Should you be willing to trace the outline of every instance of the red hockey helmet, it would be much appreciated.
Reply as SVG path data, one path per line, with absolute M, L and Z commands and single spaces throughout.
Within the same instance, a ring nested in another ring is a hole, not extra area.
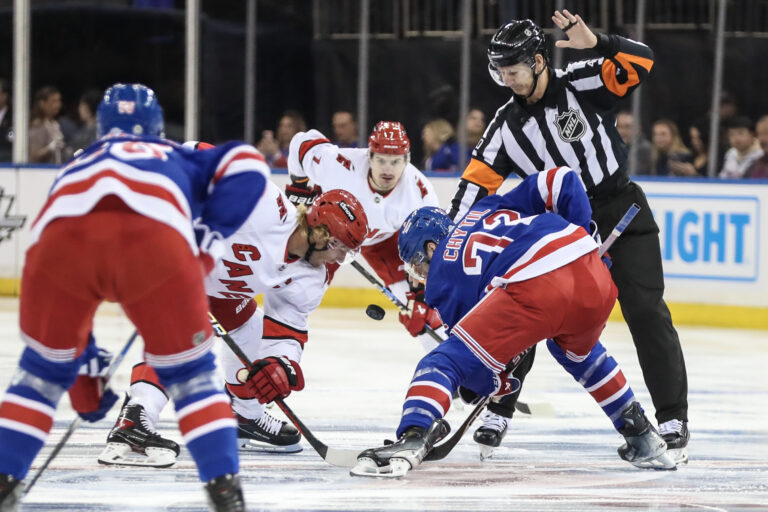
M 386 121 L 380 121 L 375 126 L 369 137 L 369 147 L 371 152 L 378 153 L 400 155 L 407 155 L 410 150 L 410 141 L 402 124 L 398 122 Z
M 307 212 L 307 220 L 310 227 L 320 224 L 325 225 L 329 230 L 331 236 L 339 240 L 350 250 L 355 250 L 362 244 L 368 232 L 368 226 L 367 217 L 360 202 L 349 192 L 338 189 L 332 189 L 318 196 Z

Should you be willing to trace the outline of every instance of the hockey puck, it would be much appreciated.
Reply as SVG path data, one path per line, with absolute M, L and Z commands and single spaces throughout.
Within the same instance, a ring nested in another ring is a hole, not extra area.
M 370 304 L 366 309 L 366 314 L 371 318 L 375 320 L 381 320 L 385 317 L 385 312 L 383 308 L 379 306 L 374 304 Z

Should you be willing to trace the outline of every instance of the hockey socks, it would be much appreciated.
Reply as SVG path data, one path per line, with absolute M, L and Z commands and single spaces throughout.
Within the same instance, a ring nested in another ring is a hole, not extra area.
M 608 354 L 599 340 L 587 356 L 579 356 L 569 351 L 565 351 L 551 339 L 547 339 L 547 346 L 550 352 L 566 371 L 589 392 L 610 419 L 617 431 L 625 425 L 620 415 L 630 404 L 636 400 L 632 390 L 614 358 Z
M 212 354 L 209 352 L 200 359 L 181 365 L 188 368 L 175 367 L 171 368 L 154 368 L 174 403 L 180 431 L 188 450 L 197 464 L 200 480 L 205 482 L 229 473 L 236 474 L 238 470 L 238 460 L 236 422 L 227 396 L 224 392 L 217 378 Z
M 0 405 L 0 473 L 9 474 L 20 480 L 25 477 L 33 460 L 42 447 L 52 427 L 55 410 L 60 397 L 75 379 L 80 362 L 76 360 L 56 362 L 46 359 L 30 348 L 26 348 L 23 353 L 16 373 L 11 380 L 12 384 L 8 388 Z
M 406 395 L 400 424 L 397 430 L 398 438 L 409 427 L 414 426 L 428 429 L 436 419 L 442 418 L 449 409 L 454 392 L 460 384 L 483 396 L 493 393 L 499 388 L 499 378 L 489 369 L 455 336 L 450 336 L 448 339 L 422 358 L 418 364 Z

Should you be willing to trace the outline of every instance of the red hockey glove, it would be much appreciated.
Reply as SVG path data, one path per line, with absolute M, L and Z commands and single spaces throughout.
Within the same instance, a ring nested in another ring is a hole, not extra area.
M 428 307 L 424 300 L 424 290 L 418 291 L 411 291 L 406 294 L 407 300 L 407 311 L 399 313 L 399 320 L 404 325 L 411 335 L 415 337 L 425 332 L 427 327 L 435 329 L 441 326 L 442 322 L 437 310 Z
M 92 342 L 80 357 L 83 364 L 75 381 L 69 390 L 70 401 L 74 410 L 86 421 L 93 422 L 101 420 L 119 398 L 111 389 L 104 389 L 105 381 L 104 375 L 112 358 L 111 354 L 105 350 L 97 348 Z
M 304 379 L 302 371 L 298 363 L 283 356 L 277 357 L 272 356 L 255 361 L 247 380 L 244 384 L 249 394 L 258 399 L 260 403 L 270 403 L 276 398 L 286 398 L 293 391 L 301 391 L 304 387 Z
M 309 180 L 302 182 L 294 182 L 286 185 L 285 193 L 290 202 L 297 206 L 301 204 L 305 204 L 308 207 L 312 205 L 316 197 L 322 193 L 322 189 L 316 185 L 309 187 Z

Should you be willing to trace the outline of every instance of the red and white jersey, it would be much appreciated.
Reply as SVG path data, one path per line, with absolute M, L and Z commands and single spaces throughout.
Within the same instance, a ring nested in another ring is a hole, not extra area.
M 302 346 L 306 342 L 308 326 L 308 315 L 318 307 L 327 288 L 329 279 L 325 266 L 314 267 L 302 258 L 289 258 L 287 247 L 289 238 L 298 225 L 296 209 L 274 183 L 268 181 L 262 199 L 236 233 L 224 240 L 225 253 L 214 269 L 206 278 L 205 285 L 212 311 L 227 330 L 236 329 L 245 323 L 255 312 L 254 296 L 264 293 L 264 337 L 294 339 Z
M 408 163 L 398 184 L 385 195 L 376 192 L 369 186 L 369 150 L 365 148 L 341 148 L 333 144 L 320 132 L 314 129 L 306 132 L 300 132 L 291 139 L 288 161 L 288 171 L 294 177 L 307 177 L 326 191 L 332 189 L 343 189 L 353 194 L 361 203 L 367 216 L 369 227 L 369 234 L 362 246 L 374 245 L 389 238 L 399 230 L 406 217 L 414 210 L 423 206 L 439 206 L 439 201 L 432 185 L 416 167 Z

